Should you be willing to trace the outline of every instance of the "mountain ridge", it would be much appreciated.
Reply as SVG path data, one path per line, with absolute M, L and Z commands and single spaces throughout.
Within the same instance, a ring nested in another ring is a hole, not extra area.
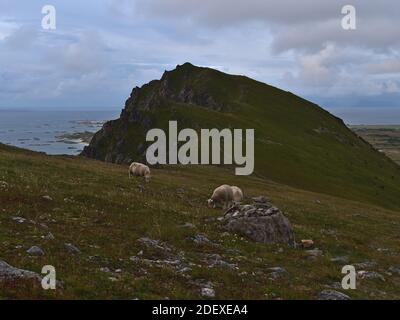
M 266 178 L 308 190 L 322 192 L 358 200 L 362 199 L 391 207 L 400 208 L 400 167 L 374 149 L 345 126 L 344 122 L 319 106 L 291 93 L 241 75 L 231 75 L 209 68 L 194 66 L 188 62 L 170 71 L 165 71 L 160 80 L 154 80 L 140 87 L 135 87 L 126 102 L 120 118 L 106 123 L 103 127 L 93 138 L 89 146 L 84 149 L 81 155 L 103 161 L 127 164 L 132 161 L 145 161 L 146 142 L 145 137 L 147 131 L 152 128 L 167 129 L 169 120 L 177 120 L 180 128 L 192 128 L 197 131 L 203 128 L 254 128 L 256 133 L 255 150 L 255 173 Z

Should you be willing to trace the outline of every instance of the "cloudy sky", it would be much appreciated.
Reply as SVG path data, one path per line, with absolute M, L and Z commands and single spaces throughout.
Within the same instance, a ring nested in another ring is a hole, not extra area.
M 303 96 L 329 108 L 344 107 L 349 108 L 368 107 L 373 108 L 400 107 L 400 1 L 396 0 L 331 0 L 327 1 L 295 0 L 200 0 L 94 0 L 76 1 L 0 0 L 0 108 L 110 109 L 121 108 L 133 87 L 161 77 L 163 72 L 187 61 L 197 65 L 214 67 L 229 73 L 243 74 Z M 355 6 L 357 14 L 357 30 L 344 30 L 341 24 L 342 16 L 341 9 L 346 3 Z M 54 5 L 57 11 L 56 30 L 42 30 L 42 7 L 47 4 Z

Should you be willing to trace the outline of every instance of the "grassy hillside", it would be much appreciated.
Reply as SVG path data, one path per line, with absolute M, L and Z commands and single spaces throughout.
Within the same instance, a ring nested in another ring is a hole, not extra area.
M 347 255 L 349 263 L 376 262 L 373 270 L 384 276 L 385 280 L 373 279 L 359 280 L 356 290 L 344 292 L 354 298 L 400 299 L 400 275 L 389 271 L 390 267 L 400 267 L 399 212 L 363 203 L 302 190 L 259 177 L 234 177 L 230 170 L 214 167 L 170 167 L 153 170 L 153 182 L 142 186 L 140 181 L 128 180 L 126 167 L 83 158 L 53 157 L 0 145 L 0 259 L 16 267 L 40 272 L 43 265 L 51 264 L 56 267 L 58 277 L 63 283 L 63 289 L 48 293 L 30 283 L 0 283 L 0 298 L 76 298 L 138 299 L 160 298 L 179 299 L 200 298 L 201 283 L 212 282 L 218 299 L 300 299 L 315 299 L 320 291 L 341 281 L 341 263 L 332 262 L 331 258 Z M 283 209 L 293 225 L 297 240 L 313 239 L 324 255 L 313 260 L 309 258 L 304 250 L 288 248 L 284 246 L 255 244 L 223 231 L 217 218 L 221 216 L 221 211 L 206 208 L 205 201 L 213 188 L 223 182 L 240 185 L 248 196 L 267 195 L 274 204 Z M 238 269 L 222 265 L 210 266 L 206 254 L 219 254 L 226 263 L 235 265 Z M 167 255 L 180 260 L 191 269 L 184 271 L 163 261 Z M 281 278 L 271 280 L 269 267 L 283 267 L 288 272 Z M 25 251 L 34 245 L 40 246 L 45 252 L 45 256 L 31 257 Z M 159 240 L 160 248 L 148 247 L 137 240 L 143 237 Z M 72 255 L 64 249 L 64 243 L 71 243 L 81 250 L 81 255 Z M 211 243 L 198 244 L 190 239 L 199 234 L 205 235 Z M 147 263 L 145 259 L 160 260 L 159 264 Z M 130 256 L 139 256 L 139 261 L 131 261 Z M 15 216 L 27 219 L 19 224 Z M 385 163 L 380 157 L 375 161 Z
M 255 128 L 255 175 L 298 188 L 378 205 L 394 209 L 400 209 L 400 167 L 391 160 L 374 149 L 345 126 L 342 121 L 316 105 L 292 94 L 242 76 L 228 75 L 212 69 L 196 67 L 187 63 L 172 71 L 166 72 L 161 79 L 134 89 L 119 119 L 106 124 L 102 130 L 95 135 L 90 146 L 84 151 L 84 155 L 109 162 L 124 163 L 133 160 L 142 160 L 146 148 L 145 135 L 148 129 L 158 127 L 167 131 L 169 120 L 178 120 L 179 129 L 188 128 L 251 128 Z

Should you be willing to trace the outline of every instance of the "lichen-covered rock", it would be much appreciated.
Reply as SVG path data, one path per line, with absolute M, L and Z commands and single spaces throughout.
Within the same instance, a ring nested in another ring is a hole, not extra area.
M 10 265 L 5 262 L 0 260 L 0 281 L 5 280 L 9 280 L 28 279 L 32 279 L 36 280 L 41 281 L 41 279 L 40 275 L 34 272 L 17 268 Z
M 39 247 L 37 246 L 33 246 L 26 251 L 26 252 L 31 255 L 39 256 L 43 256 L 45 254 L 43 250 Z
M 335 290 L 323 290 L 323 291 L 319 293 L 318 298 L 320 300 L 350 300 L 352 299 L 348 296 L 347 295 Z
M 226 212 L 222 222 L 225 229 L 233 233 L 239 234 L 253 241 L 267 244 L 280 243 L 284 243 L 290 245 L 294 245 L 295 243 L 293 230 L 289 221 L 279 209 L 273 206 L 265 200 L 264 202 L 256 201 L 251 205 L 238 205 L 234 206 Z

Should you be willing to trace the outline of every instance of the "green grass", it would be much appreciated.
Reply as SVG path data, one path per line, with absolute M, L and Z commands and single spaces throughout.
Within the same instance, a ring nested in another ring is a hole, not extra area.
M 200 298 L 199 287 L 193 283 L 202 279 L 214 283 L 217 299 L 316 299 L 317 293 L 333 282 L 342 280 L 341 266 L 330 261 L 331 256 L 348 255 L 351 263 L 375 260 L 379 265 L 374 269 L 385 276 L 386 281 L 372 280 L 359 281 L 357 290 L 344 292 L 354 298 L 400 299 L 400 276 L 385 274 L 390 266 L 400 266 L 399 212 L 366 203 L 298 189 L 260 177 L 235 177 L 230 169 L 208 166 L 184 167 L 175 166 L 153 169 L 153 180 L 148 184 L 135 180 L 129 180 L 126 167 L 83 158 L 54 157 L 0 145 L 0 179 L 9 185 L 0 189 L 0 259 L 14 266 L 40 272 L 43 265 L 51 264 L 56 267 L 58 279 L 64 282 L 63 288 L 52 292 L 46 292 L 31 283 L 0 283 L 0 298 L 121 299 L 179 299 Z M 250 242 L 240 237 L 225 233 L 216 219 L 221 216 L 221 211 L 206 208 L 205 202 L 214 188 L 221 183 L 240 185 L 248 196 L 266 195 L 283 210 L 292 223 L 297 239 L 313 239 L 319 249 L 323 250 L 324 256 L 314 261 L 308 260 L 304 251 L 279 245 L 263 245 Z M 165 242 L 175 254 L 182 252 L 192 267 L 188 279 L 174 269 L 134 263 L 128 259 L 143 249 L 143 258 L 162 258 L 165 253 L 144 247 L 136 239 L 147 236 Z M 203 260 L 205 253 L 218 253 L 228 262 L 237 263 L 239 270 L 232 270 L 221 267 L 209 268 Z M 289 276 L 279 281 L 269 281 L 267 267 L 286 267 Z M 187 238 L 202 233 L 219 246 L 198 245 Z M 32 245 L 39 245 L 47 253 L 42 257 L 30 257 L 25 251 Z M 72 257 L 63 247 L 67 241 L 81 248 L 82 255 Z M 99 271 L 103 267 L 123 270 L 120 274 L 112 275 Z M 12 220 L 12 216 L 21 216 L 31 221 L 19 224 Z M 197 228 L 191 229 L 180 227 L 187 222 L 193 223 Z M 42 239 L 49 231 L 55 236 L 54 240 Z M 51 196 L 53 201 L 43 199 L 44 194 Z M 139 192 L 139 184 L 144 184 L 144 192 Z M 117 277 L 117 281 L 110 281 L 109 276 Z

